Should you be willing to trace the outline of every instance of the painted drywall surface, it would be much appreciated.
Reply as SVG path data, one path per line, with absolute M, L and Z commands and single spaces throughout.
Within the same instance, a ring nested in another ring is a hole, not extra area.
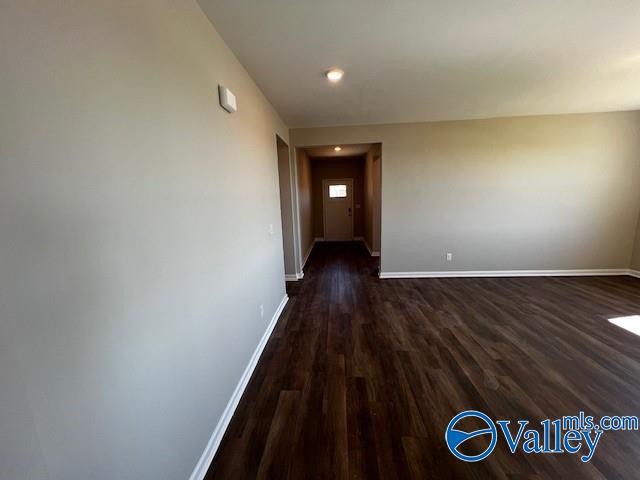
M 364 157 L 344 157 L 342 158 L 315 158 L 311 160 L 312 192 L 313 224 L 314 237 L 324 237 L 323 192 L 323 179 L 334 179 L 353 178 L 353 208 L 354 237 L 364 237 Z
M 371 167 L 373 195 L 372 212 L 372 243 L 369 244 L 374 252 L 380 252 L 381 226 L 381 153 L 381 144 L 374 144 L 371 149 L 372 157 L 372 163 Z
M 134 2 L 86 0 L 46 2 L 25 0 L 3 3 L 0 21 L 0 77 L 3 99 L 0 118 L 0 480 L 31 478 L 65 480 L 188 479 L 284 292 L 275 133 L 287 140 L 289 131 L 209 23 L 195 1 L 143 0 Z M 237 95 L 239 111 L 231 116 L 218 106 L 216 85 L 225 84 Z M 264 304 L 265 317 L 259 315 L 259 303 Z M 270 237 L 268 224 L 273 224 L 276 234 Z
M 312 245 L 314 240 L 313 221 L 314 221 L 312 193 L 312 177 L 311 162 L 306 153 L 299 148 L 296 152 L 298 177 L 298 199 L 300 234 L 300 244 L 301 262 L 303 262 L 305 257 Z
M 637 194 L 637 180 L 640 174 L 640 154 L 638 146 L 639 112 L 615 113 L 547 116 L 469 121 L 302 129 L 291 129 L 291 142 L 297 146 L 353 143 L 382 142 L 382 272 L 476 270 L 629 268 L 640 201 Z M 446 252 L 454 253 L 453 262 L 446 262 Z
M 374 2 L 364 0 L 328 1 L 250 2 L 251 8 L 243 1 L 201 0 L 222 35 L 282 114 L 288 126 L 299 127 L 449 120 L 539 114 L 625 110 L 637 109 L 640 105 L 640 48 L 638 34 L 640 11 L 637 1 L 576 0 L 572 1 L 537 0 L 523 1 L 487 0 L 417 0 Z M 336 88 L 328 87 L 319 76 L 323 67 L 338 65 L 346 70 L 344 81 Z
M 278 167 L 282 232 L 282 237 L 284 257 L 284 266 L 286 274 L 296 274 L 295 251 L 295 243 L 294 232 L 291 171 L 290 164 L 289 147 L 278 137 Z
M 364 236 L 365 240 L 369 246 L 370 249 L 372 247 L 374 235 L 373 231 L 374 215 L 374 201 L 373 168 L 373 153 L 371 149 L 366 153 L 364 168 L 364 211 L 365 215 L 364 222 Z
M 381 144 L 374 144 L 367 153 L 365 159 L 365 239 L 370 249 L 374 252 L 380 252 L 380 180 Z
M 640 215 L 638 221 L 638 225 L 636 230 L 636 234 L 634 248 L 632 256 L 631 268 L 637 271 L 640 271 Z

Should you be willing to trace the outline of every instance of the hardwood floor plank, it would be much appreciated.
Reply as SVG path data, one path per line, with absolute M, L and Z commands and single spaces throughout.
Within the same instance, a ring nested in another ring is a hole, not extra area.
M 365 377 L 353 377 L 348 381 L 347 392 L 347 401 L 348 441 L 349 455 L 348 459 L 349 471 L 349 478 L 356 479 L 380 479 L 377 463 L 376 445 L 371 414 L 371 407 Z
M 271 421 L 269 432 L 257 474 L 258 479 L 284 478 L 288 476 L 288 470 L 292 459 L 290 454 L 295 446 L 299 428 L 299 419 L 302 409 L 300 392 L 284 390 L 280 393 L 276 410 Z

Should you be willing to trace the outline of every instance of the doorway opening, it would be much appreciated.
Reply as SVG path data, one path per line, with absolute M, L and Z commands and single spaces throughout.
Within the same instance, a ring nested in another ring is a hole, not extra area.
M 361 242 L 370 256 L 379 257 L 381 249 L 381 165 L 382 143 L 367 143 L 365 144 L 340 144 L 300 147 L 296 148 L 297 194 L 300 263 L 301 269 L 305 266 L 314 246 L 320 242 Z

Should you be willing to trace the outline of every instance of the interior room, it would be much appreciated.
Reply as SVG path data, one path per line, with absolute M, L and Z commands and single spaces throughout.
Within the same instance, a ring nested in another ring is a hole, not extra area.
M 640 2 L 605 2 L 369 1 L 125 0 L 5 0 L 0 13 L 0 480 L 292 479 L 553 478 L 637 478 L 640 465 L 640 119 Z

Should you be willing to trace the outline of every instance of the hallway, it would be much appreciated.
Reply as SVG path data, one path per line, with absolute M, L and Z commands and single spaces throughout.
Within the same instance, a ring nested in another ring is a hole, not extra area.
M 447 424 L 455 414 L 472 407 L 496 419 L 527 419 L 539 426 L 539 420 L 577 414 L 581 409 L 592 415 L 636 415 L 640 406 L 640 338 L 608 323 L 610 317 L 639 314 L 640 280 L 628 277 L 461 278 L 378 280 L 377 263 L 360 243 L 318 243 L 313 250 L 303 281 L 289 285 L 290 300 L 263 354 L 206 478 L 210 479 L 289 478 L 297 479 L 382 478 L 571 478 L 633 478 L 640 468 L 638 437 L 632 432 L 605 432 L 591 463 L 582 463 L 577 455 L 539 455 L 511 454 L 502 438 L 491 457 L 480 463 L 465 463 L 453 458 L 443 439 Z

